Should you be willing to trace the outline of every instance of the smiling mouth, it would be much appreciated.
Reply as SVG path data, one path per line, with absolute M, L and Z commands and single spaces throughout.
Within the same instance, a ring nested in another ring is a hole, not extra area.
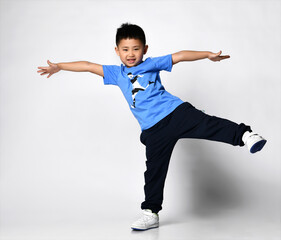
M 135 59 L 128 59 L 128 61 L 127 59 L 128 63 L 133 63 L 137 60 Z

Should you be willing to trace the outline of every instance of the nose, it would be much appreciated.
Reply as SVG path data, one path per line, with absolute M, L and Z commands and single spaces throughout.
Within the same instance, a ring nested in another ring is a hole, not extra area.
M 134 54 L 132 50 L 129 51 L 129 56 L 132 57 L 130 56 L 134 56 Z

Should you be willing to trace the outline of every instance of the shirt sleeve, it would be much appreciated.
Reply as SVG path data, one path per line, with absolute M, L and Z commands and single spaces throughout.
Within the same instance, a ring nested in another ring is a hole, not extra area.
M 120 71 L 120 67 L 115 65 L 103 65 L 103 69 L 104 77 L 103 76 L 104 84 L 107 85 L 118 85 L 117 82 L 118 75 Z
M 167 71 L 171 72 L 173 66 L 172 61 L 172 54 L 169 54 L 164 56 L 151 58 L 151 59 L 155 66 L 155 70 L 158 71 L 164 70 Z

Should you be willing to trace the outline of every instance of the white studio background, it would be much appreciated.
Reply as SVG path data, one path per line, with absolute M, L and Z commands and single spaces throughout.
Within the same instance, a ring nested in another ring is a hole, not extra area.
M 206 60 L 176 64 L 171 73 L 161 72 L 162 83 L 168 91 L 209 114 L 248 124 L 269 141 L 262 152 L 252 155 L 246 149 L 209 141 L 186 139 L 180 140 L 174 149 L 167 178 L 162 215 L 175 220 L 189 216 L 206 218 L 219 215 L 232 213 L 242 217 L 246 216 L 278 226 L 280 214 L 280 91 L 281 41 L 280 18 L 281 6 L 280 1 L 95 1 L 60 1 L 0 0 L 0 76 L 1 80 L 0 111 L 0 234 L 7 234 L 21 228 L 41 226 L 82 225 L 93 225 L 97 218 L 101 221 L 125 219 L 129 224 L 139 212 L 144 195 L 143 191 L 145 164 L 145 147 L 139 142 L 140 128 L 118 87 L 104 85 L 101 77 L 88 73 L 60 72 L 48 78 L 37 73 L 37 66 L 47 66 L 47 60 L 54 62 L 88 61 L 103 64 L 121 64 L 114 51 L 116 29 L 124 22 L 136 23 L 144 29 L 149 47 L 148 56 L 159 56 L 183 50 L 203 50 L 217 52 L 221 50 L 232 57 L 219 63 Z

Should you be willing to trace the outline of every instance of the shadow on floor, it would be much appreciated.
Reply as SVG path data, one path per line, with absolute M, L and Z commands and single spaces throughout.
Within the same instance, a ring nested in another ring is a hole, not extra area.
M 223 144 L 213 142 L 210 144 L 206 144 L 203 140 L 187 139 L 189 140 L 184 139 L 180 144 L 180 148 L 183 153 L 183 156 L 188 156 L 187 159 L 182 159 L 181 166 L 180 182 L 189 182 L 188 189 L 181 189 L 187 194 L 184 194 L 184 201 L 189 203 L 188 209 L 184 209 L 187 215 L 193 214 L 197 216 L 208 217 L 214 215 L 222 214 L 226 211 L 242 207 L 244 202 L 243 189 L 240 185 L 239 180 L 231 171 L 231 167 L 226 167 L 225 164 L 230 164 L 236 160 L 234 156 L 224 154 L 219 151 L 218 152 L 215 144 Z

